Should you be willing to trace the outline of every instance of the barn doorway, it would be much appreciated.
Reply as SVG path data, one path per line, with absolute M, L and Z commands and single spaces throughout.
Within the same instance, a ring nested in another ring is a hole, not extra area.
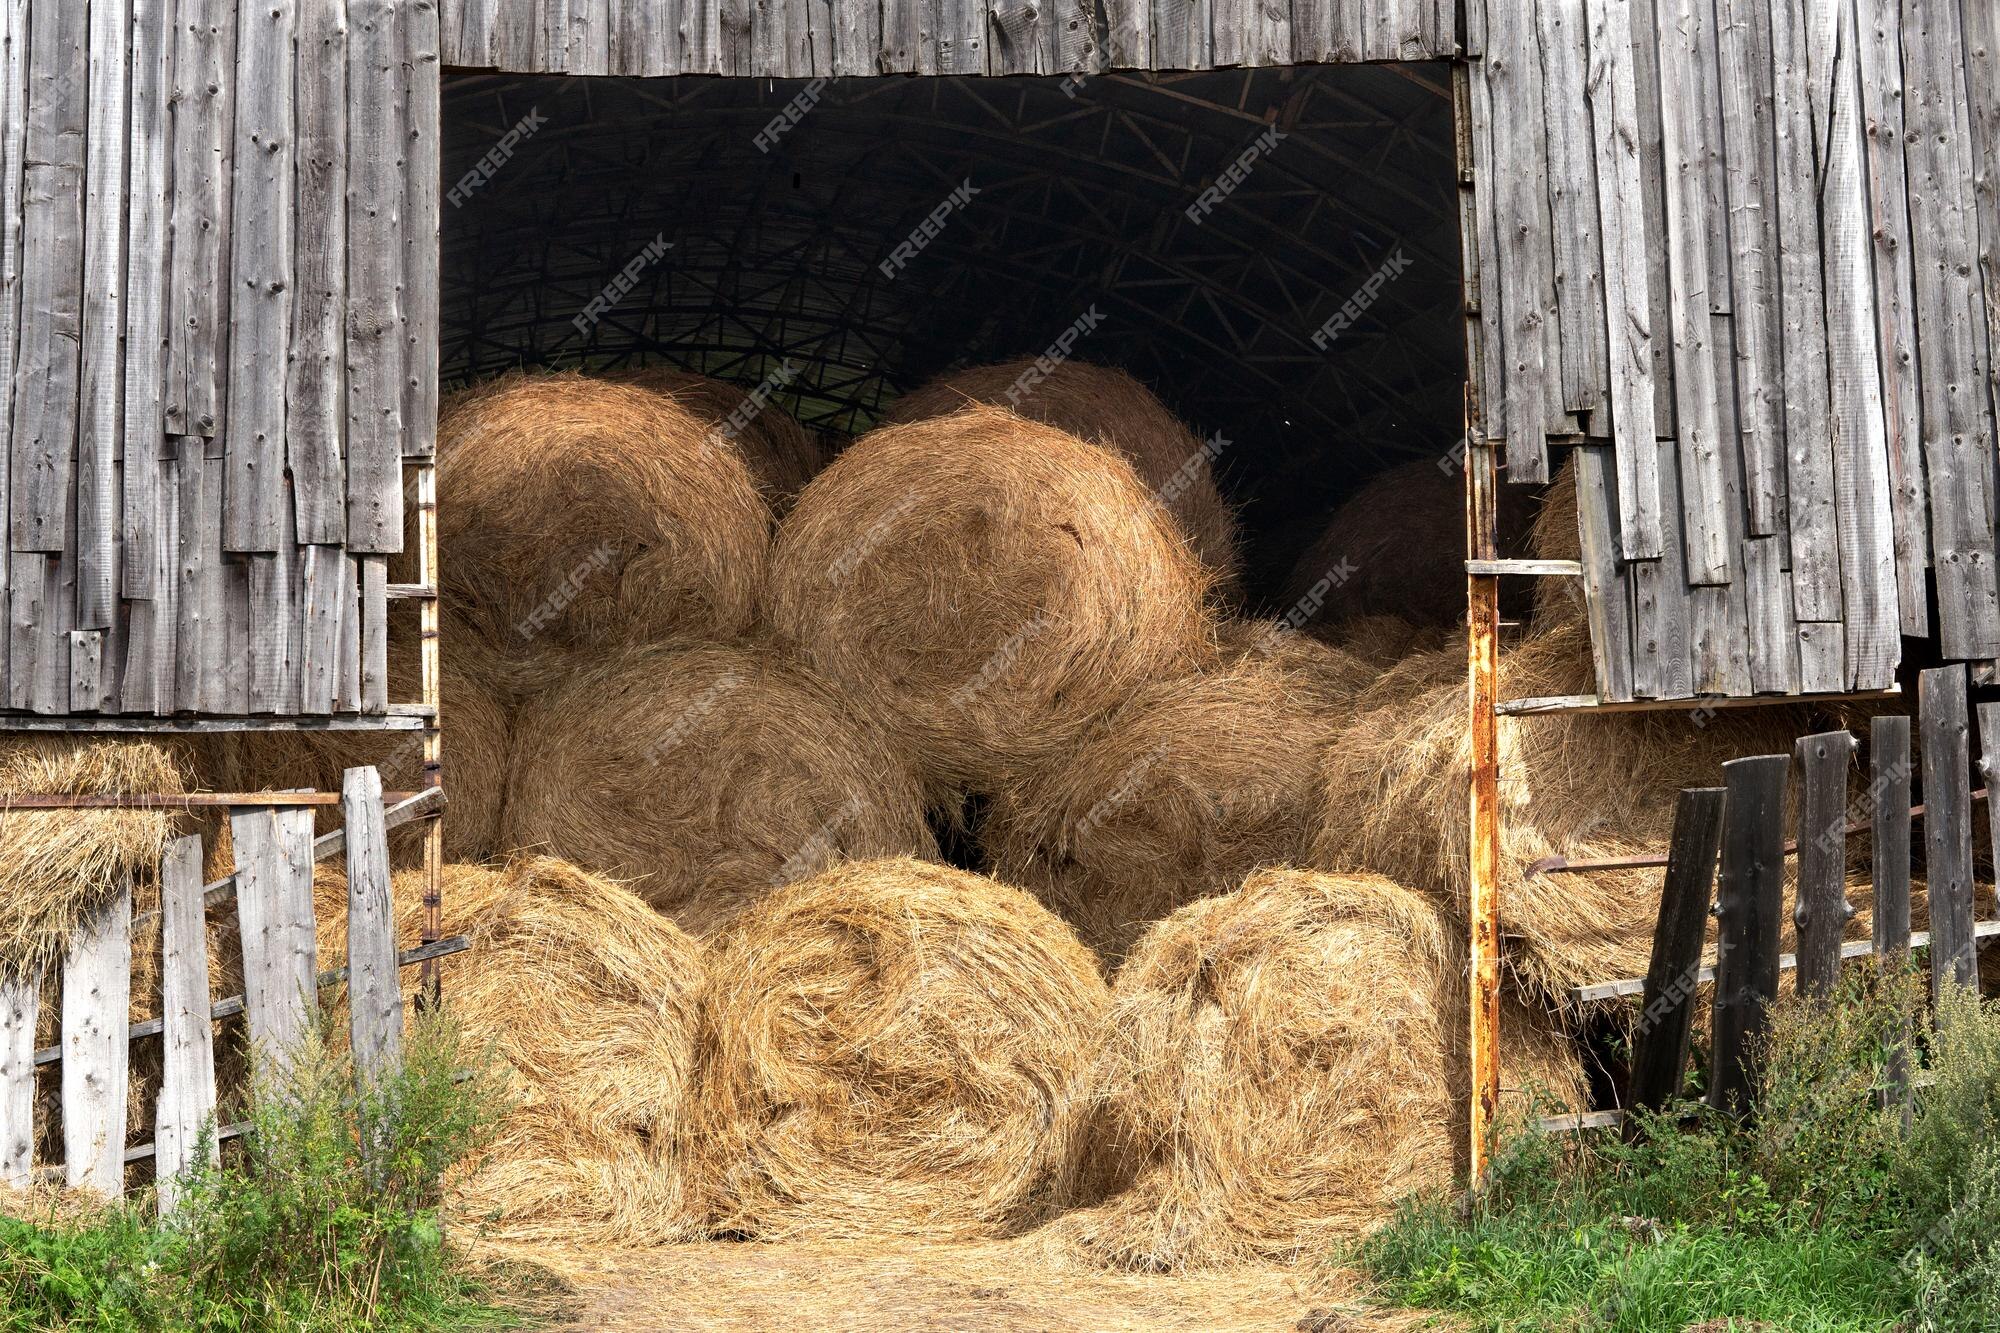
M 1020 79 L 755 80 L 448 76 L 445 87 L 442 370 L 447 391 L 520 366 L 608 371 L 663 363 L 765 391 L 803 423 L 837 441 L 865 431 L 898 396 L 949 370 L 1026 357 L 1069 357 L 1126 370 L 1160 397 L 1214 450 L 1213 469 L 1242 522 L 1245 591 L 1252 609 L 1283 610 L 1296 566 L 1339 504 L 1388 467 L 1425 461 L 1436 466 L 1445 616 L 1463 608 L 1455 446 L 1462 433 L 1465 336 L 1449 67 L 1378 65 Z

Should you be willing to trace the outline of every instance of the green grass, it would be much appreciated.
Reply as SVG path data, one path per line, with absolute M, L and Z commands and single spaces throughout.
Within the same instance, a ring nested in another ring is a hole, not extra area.
M 1496 1144 L 1494 1168 L 1480 1191 L 1430 1194 L 1406 1200 L 1388 1225 L 1339 1259 L 1363 1269 L 1388 1303 L 1453 1312 L 1480 1330 L 1563 1333 L 1675 1333 L 1710 1320 L 1803 1333 L 1894 1329 L 1902 1333 L 1983 1333 L 2000 1327 L 2000 1010 L 1968 999 L 1948 1005 L 1928 1055 L 1935 1084 L 1920 1098 L 1912 1125 L 1881 1103 L 1889 1045 L 1922 1010 L 1919 980 L 1857 971 L 1830 1005 L 1788 1001 L 1773 1015 L 1759 1118 L 1751 1125 L 1692 1104 L 1644 1121 L 1632 1143 L 1602 1132 L 1554 1139 L 1518 1125 Z
M 285 1061 L 282 1072 L 259 1080 L 251 1130 L 222 1163 L 191 1174 L 182 1184 L 182 1203 L 169 1220 L 157 1220 L 149 1198 L 98 1210 L 52 1200 L 40 1214 L 0 1218 L 0 1330 L 142 1330 L 196 1328 L 230 1330 L 450 1330 L 517 1326 L 521 1319 L 502 1306 L 450 1245 L 436 1216 L 443 1172 L 487 1141 L 504 1105 L 490 1072 L 457 1072 L 458 1035 L 447 1022 L 427 1014 L 411 1025 L 401 1075 L 365 1096 L 356 1096 L 352 1061 L 317 1029 Z

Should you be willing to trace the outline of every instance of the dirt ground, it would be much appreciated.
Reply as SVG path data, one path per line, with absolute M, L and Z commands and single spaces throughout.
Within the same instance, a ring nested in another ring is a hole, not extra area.
M 808 1330 L 902 1333 L 936 1330 L 977 1330 L 984 1333 L 1114 1333 L 1149 1331 L 1351 1333 L 1449 1327 L 1419 1315 L 1376 1312 L 1335 1292 L 1308 1293 L 1296 1272 L 1282 1267 L 1243 1269 L 1215 1275 L 1135 1275 L 1102 1273 L 1051 1259 L 1045 1249 L 1031 1239 L 979 1245 L 715 1243 L 581 1254 L 517 1251 L 505 1256 L 554 1268 L 565 1288 L 542 1309 L 549 1328 L 634 1333 L 640 1330 L 711 1330 L 747 1333 Z

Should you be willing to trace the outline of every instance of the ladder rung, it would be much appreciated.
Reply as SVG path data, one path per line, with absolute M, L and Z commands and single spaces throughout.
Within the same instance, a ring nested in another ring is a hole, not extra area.
M 1497 559 L 1493 560 L 1466 560 L 1465 565 L 1468 574 L 1479 576 L 1518 575 L 1581 577 L 1584 572 L 1580 561 L 1566 560 L 1519 559 Z
M 437 600 L 438 594 L 436 586 L 428 584 L 388 584 L 386 591 L 389 600 Z

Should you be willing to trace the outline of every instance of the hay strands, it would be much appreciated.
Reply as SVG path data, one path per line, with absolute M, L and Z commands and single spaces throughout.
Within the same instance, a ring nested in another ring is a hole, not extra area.
M 246 793 L 0 794 L 0 816 L 11 811 L 86 809 L 121 809 L 163 811 L 239 807 L 292 808 L 339 805 L 342 799 L 339 792 L 273 792 Z M 384 796 L 391 803 L 410 800 L 420 793 L 395 791 Z

